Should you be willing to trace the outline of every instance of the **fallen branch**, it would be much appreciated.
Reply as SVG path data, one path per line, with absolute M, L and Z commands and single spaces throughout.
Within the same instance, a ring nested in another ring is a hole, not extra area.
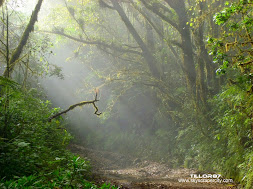
M 48 122 L 51 122 L 52 120 L 53 119 L 60 116 L 61 115 L 66 113 L 70 111 L 79 106 L 82 106 L 88 104 L 92 104 L 95 109 L 95 110 L 94 114 L 98 115 L 98 116 L 102 114 L 101 111 L 99 114 L 98 112 L 98 108 L 95 103 L 99 101 L 97 98 L 97 94 L 96 92 L 95 99 L 92 101 L 83 101 L 79 103 L 72 105 L 67 109 L 52 116 L 48 119 Z

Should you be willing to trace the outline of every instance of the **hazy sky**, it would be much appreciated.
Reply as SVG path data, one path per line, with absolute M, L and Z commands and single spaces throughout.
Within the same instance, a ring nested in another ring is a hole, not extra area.
M 13 9 L 26 13 L 27 15 L 31 15 L 38 1 L 39 0 L 17 0 L 15 1 L 10 1 L 9 4 Z M 50 11 L 48 10 L 58 5 L 63 3 L 63 0 L 44 0 L 39 15 L 40 18 L 46 16 Z

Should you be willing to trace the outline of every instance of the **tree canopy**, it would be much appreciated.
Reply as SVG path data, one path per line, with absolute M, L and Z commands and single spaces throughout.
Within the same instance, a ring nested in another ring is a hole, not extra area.
M 0 50 L 1 56 L 0 99 L 1 103 L 0 112 L 0 143 L 2 178 L 12 179 L 12 175 L 25 176 L 37 173 L 41 167 L 50 167 L 53 163 L 59 164 L 58 172 L 62 172 L 60 165 L 66 161 L 69 169 L 71 162 L 79 161 L 76 156 L 71 160 L 64 150 L 70 138 L 69 132 L 76 137 L 74 141 L 90 148 L 112 151 L 165 163 L 172 167 L 194 168 L 200 171 L 221 172 L 224 177 L 232 179 L 247 189 L 253 186 L 253 172 L 252 168 L 253 112 L 252 40 L 253 30 L 252 0 L 151 0 L 62 0 L 53 5 L 43 0 L 38 0 L 32 15 L 27 15 L 18 9 L 18 3 L 10 0 L 4 3 L 0 0 L 1 12 L 1 25 Z M 78 187 L 82 173 L 72 172 L 76 179 L 70 179 L 70 186 Z M 48 92 L 47 85 L 39 86 L 46 79 L 58 91 Z M 20 165 L 22 160 L 27 162 L 25 175 L 16 165 Z M 83 110 L 70 112 L 75 108 L 90 104 L 96 109 L 91 110 L 85 106 Z M 53 106 L 70 107 L 65 110 L 51 109 L 50 97 Z M 14 167 L 6 177 L 7 163 Z M 39 158 L 35 148 L 43 148 Z M 52 160 L 60 155 L 64 156 L 64 160 Z M 43 3 L 48 3 L 48 10 L 43 9 Z M 18 149 L 17 155 L 10 152 L 14 148 Z M 62 183 L 55 181 L 57 187 L 61 187 Z M 48 152 L 51 157 L 45 157 Z M 62 118 L 59 116 L 69 113 Z M 95 94 L 95 100 L 91 100 Z

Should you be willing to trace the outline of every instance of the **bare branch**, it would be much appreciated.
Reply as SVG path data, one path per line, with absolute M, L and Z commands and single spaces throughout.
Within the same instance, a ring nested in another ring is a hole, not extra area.
M 157 15 L 172 26 L 177 30 L 179 30 L 179 28 L 178 24 L 173 21 L 167 16 L 160 12 L 159 9 L 158 10 L 155 6 L 154 8 L 152 4 L 151 6 L 148 2 L 147 4 L 148 1 L 142 0 L 141 1 L 145 7 Z
M 56 114 L 52 116 L 48 119 L 48 123 L 49 122 L 53 121 L 51 120 L 62 115 L 63 114 L 65 114 L 70 111 L 77 107 L 89 104 L 92 104 L 95 110 L 94 114 L 98 115 L 98 116 L 102 114 L 101 111 L 99 114 L 98 111 L 99 111 L 98 108 L 95 103 L 99 101 L 97 98 L 97 94 L 98 95 L 96 91 L 95 98 L 95 99 L 91 101 L 83 101 L 76 104 L 72 105 L 67 109 Z
M 124 45 L 121 46 L 117 45 L 113 43 L 109 44 L 105 42 L 97 40 L 91 41 L 86 40 L 69 35 L 64 33 L 65 32 L 55 31 L 38 31 L 40 32 L 49 33 L 63 36 L 78 42 L 90 45 L 97 45 L 106 48 L 114 50 L 119 52 L 130 53 L 139 55 L 143 55 L 141 54 L 143 53 L 135 50 L 124 48 L 122 47 L 127 45 L 122 44 Z M 130 47 L 133 48 L 135 47 Z
M 102 8 L 108 8 L 114 10 L 114 8 L 113 7 L 109 5 L 105 2 L 103 0 L 99 0 L 99 6 Z

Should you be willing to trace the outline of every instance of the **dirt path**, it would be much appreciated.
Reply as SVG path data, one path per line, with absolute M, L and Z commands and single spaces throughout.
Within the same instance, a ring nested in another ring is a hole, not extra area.
M 114 153 L 102 151 L 97 151 L 85 148 L 81 146 L 75 145 L 70 146 L 71 151 L 81 156 L 89 158 L 93 167 L 93 171 L 95 175 L 96 180 L 103 182 L 110 182 L 118 186 L 123 189 L 187 189 L 231 189 L 237 188 L 233 184 L 205 183 L 196 183 L 192 182 L 190 174 L 197 174 L 196 171 L 189 169 L 170 169 L 167 165 L 154 162 L 146 161 L 142 162 L 138 159 L 135 159 Z

